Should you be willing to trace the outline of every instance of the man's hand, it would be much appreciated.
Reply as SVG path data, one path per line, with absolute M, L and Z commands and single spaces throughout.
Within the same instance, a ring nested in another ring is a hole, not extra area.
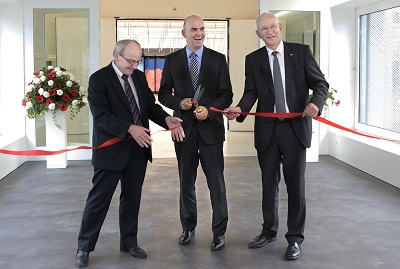
M 318 107 L 314 104 L 313 103 L 309 103 L 306 107 L 304 111 L 303 112 L 302 117 L 308 117 L 313 118 L 317 116 L 318 116 L 319 111 Z
M 145 147 L 147 148 L 151 146 L 153 141 L 150 135 L 150 130 L 141 126 L 135 125 L 131 125 L 128 130 L 128 132 L 135 140 L 141 147 Z
M 192 108 L 192 103 L 191 98 L 186 98 L 182 100 L 181 99 L 180 105 L 180 109 L 183 110 L 188 110 Z
M 177 117 L 167 116 L 165 120 L 167 125 L 168 125 L 169 129 L 171 129 L 171 134 L 172 140 L 180 142 L 183 141 L 183 140 L 185 136 L 184 131 L 180 123 L 182 122 L 182 119 L 181 119 Z
M 208 115 L 208 111 L 206 107 L 202 106 L 197 107 L 194 111 L 194 113 L 197 119 L 201 121 L 207 119 Z
M 230 120 L 236 119 L 240 114 L 238 114 L 242 112 L 240 107 L 236 106 L 237 107 L 229 107 L 225 109 L 224 108 L 223 115 L 224 115 Z

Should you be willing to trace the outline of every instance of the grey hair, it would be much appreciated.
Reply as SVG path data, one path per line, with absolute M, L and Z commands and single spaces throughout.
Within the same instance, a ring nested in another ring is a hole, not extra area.
M 258 31 L 259 23 L 264 17 L 273 17 L 276 21 L 277 24 L 280 24 L 278 18 L 275 14 L 267 12 L 261 14 L 257 17 L 256 22 L 256 28 Z
M 128 44 L 129 45 L 131 43 L 136 43 L 140 48 L 141 46 L 136 40 L 130 39 L 124 39 L 126 40 L 121 40 L 117 41 L 114 47 L 113 54 L 114 55 L 115 53 L 121 55 L 125 50 Z

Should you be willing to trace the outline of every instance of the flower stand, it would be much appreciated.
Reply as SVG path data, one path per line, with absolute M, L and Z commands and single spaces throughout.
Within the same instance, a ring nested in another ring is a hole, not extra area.
M 45 113 L 46 131 L 46 150 L 53 151 L 62 150 L 67 148 L 67 112 L 57 110 L 55 115 L 56 125 L 53 118 L 53 112 L 49 111 Z M 61 154 L 51 155 L 47 156 L 47 169 L 56 168 L 67 168 L 67 153 L 59 153 Z

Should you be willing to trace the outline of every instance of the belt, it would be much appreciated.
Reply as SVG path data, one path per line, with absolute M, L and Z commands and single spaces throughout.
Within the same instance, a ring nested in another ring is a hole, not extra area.
M 275 118 L 274 121 L 276 123 L 290 122 L 292 120 L 289 118 Z

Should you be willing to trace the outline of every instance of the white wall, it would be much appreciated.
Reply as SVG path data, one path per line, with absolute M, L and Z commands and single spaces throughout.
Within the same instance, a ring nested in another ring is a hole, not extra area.
M 0 4 L 0 93 L 0 148 L 4 149 L 25 150 L 25 112 L 21 102 L 24 95 L 24 71 L 23 48 L 23 24 L 22 7 L 19 3 L 13 4 Z M 12 171 L 27 159 L 24 157 L 0 154 L 0 179 Z
M 354 129 L 356 118 L 357 68 L 357 24 L 356 9 L 368 5 L 379 5 L 387 3 L 399 4 L 399 0 L 383 1 L 351 1 L 331 8 L 331 21 L 330 56 L 329 71 L 331 83 L 338 91 L 341 102 L 340 106 L 330 111 L 330 120 L 349 128 Z M 400 188 L 400 165 L 400 144 L 368 138 L 363 138 L 357 135 L 348 134 L 330 127 L 328 134 L 328 154 L 382 180 L 390 184 Z

